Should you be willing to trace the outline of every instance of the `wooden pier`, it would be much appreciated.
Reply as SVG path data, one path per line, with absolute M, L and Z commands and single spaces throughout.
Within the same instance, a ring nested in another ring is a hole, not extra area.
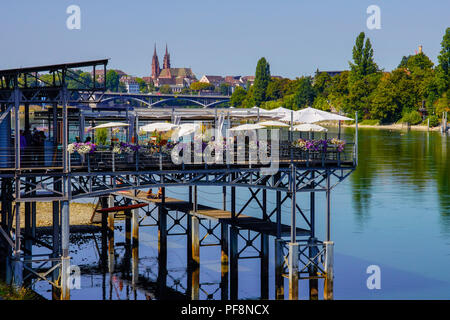
M 306 273 L 310 281 L 310 295 L 313 300 L 318 297 L 317 278 L 326 278 L 325 298 L 332 299 L 333 268 L 331 232 L 331 190 L 349 176 L 357 166 L 357 121 L 354 140 L 345 144 L 343 151 L 332 147 L 317 151 L 305 151 L 294 144 L 292 131 L 286 141 L 277 140 L 270 144 L 271 153 L 279 148 L 278 158 L 264 163 L 254 164 L 249 141 L 244 143 L 244 151 L 240 153 L 233 147 L 222 154 L 214 152 L 214 157 L 223 157 L 227 162 L 211 163 L 206 155 L 197 161 L 176 162 L 167 154 L 153 152 L 151 145 L 131 153 L 115 154 L 111 145 L 91 154 L 76 154 L 69 151 L 69 124 L 79 129 L 79 137 L 84 140 L 86 126 L 106 117 L 127 123 L 126 142 L 139 141 L 138 127 L 142 124 L 179 116 L 190 122 L 201 119 L 216 127 L 222 126 L 227 118 L 229 128 L 244 118 L 231 115 L 230 109 L 204 109 L 194 114 L 184 110 L 140 110 L 127 105 L 94 107 L 111 98 L 103 99 L 107 84 L 94 81 L 83 88 L 68 88 L 66 80 L 79 68 L 103 69 L 106 74 L 107 59 L 75 63 L 6 70 L 0 70 L 0 147 L 1 211 L 0 239 L 7 261 L 6 280 L 18 287 L 38 281 L 47 281 L 61 299 L 70 299 L 70 264 L 69 239 L 70 235 L 69 202 L 75 199 L 99 197 L 102 208 L 102 248 L 101 261 L 113 272 L 115 266 L 114 231 L 115 207 L 125 208 L 125 227 L 132 258 L 133 284 L 139 279 L 138 257 L 139 227 L 145 216 L 154 220 L 147 226 L 158 226 L 158 284 L 164 289 L 167 273 L 167 236 L 179 234 L 170 232 L 174 225 L 181 227 L 187 240 L 190 298 L 199 299 L 200 257 L 200 246 L 218 245 L 221 251 L 221 299 L 238 299 L 238 259 L 254 258 L 261 260 L 261 298 L 268 299 L 269 237 L 275 238 L 275 298 L 284 298 L 284 276 L 289 276 L 289 299 L 298 299 L 298 282 Z M 31 130 L 29 112 L 31 105 L 43 106 L 42 120 L 47 121 L 50 137 L 48 150 L 37 154 L 22 147 L 20 109 L 24 106 L 25 134 Z M 52 241 L 46 246 L 51 252 L 37 255 L 33 254 L 33 239 L 40 241 L 35 235 L 36 202 L 52 202 L 53 211 Z M 219 209 L 198 204 L 198 188 L 206 186 L 222 187 L 223 208 Z M 317 240 L 315 223 L 316 209 L 315 202 L 318 194 L 325 194 L 326 235 L 324 241 Z M 168 187 L 188 188 L 189 201 L 166 197 L 165 192 Z M 161 199 L 148 198 L 142 190 L 161 187 Z M 238 189 L 250 190 L 250 196 L 245 203 L 237 203 L 236 194 Z M 52 74 L 52 83 L 38 83 L 38 74 Z M 300 206 L 297 200 L 297 193 L 310 194 L 309 199 Z M 250 202 L 257 206 L 256 216 L 247 215 Z M 289 226 L 281 223 L 282 215 L 291 217 Z M 249 248 L 256 248 L 257 254 L 252 256 L 244 255 Z M 141 212 L 151 205 L 155 206 L 156 212 L 147 210 L 141 217 Z M 276 200 L 271 205 L 267 199 L 270 191 Z M 182 213 L 181 217 L 172 217 L 171 210 Z M 24 235 L 21 231 L 20 222 L 25 217 Z M 20 206 L 25 206 L 25 216 L 21 217 Z M 219 240 L 214 243 L 205 243 L 208 238 Z M 41 272 L 32 269 L 39 262 Z M 206 231 L 205 237 L 199 237 L 201 230 Z M 149 206 L 132 206 L 143 202 Z M 288 210 L 282 209 L 283 204 L 288 205 Z
M 120 191 L 113 194 L 114 195 L 125 197 L 129 199 L 144 203 L 153 204 L 156 206 L 164 206 L 167 211 L 176 211 L 188 213 L 199 218 L 208 219 L 239 228 L 243 230 L 249 230 L 277 237 L 277 224 L 270 221 L 242 214 L 240 214 L 233 218 L 231 211 L 223 210 L 199 204 L 198 203 L 197 210 L 194 210 L 194 203 L 169 197 L 164 198 L 166 199 L 148 197 L 146 192 L 137 190 L 137 192 L 131 191 Z M 281 223 L 281 236 L 286 237 L 290 235 L 291 227 Z M 297 236 L 305 236 L 309 235 L 309 231 L 301 228 L 297 228 Z

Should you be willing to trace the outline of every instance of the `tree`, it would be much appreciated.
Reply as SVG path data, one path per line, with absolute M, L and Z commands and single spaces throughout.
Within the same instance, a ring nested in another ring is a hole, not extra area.
M 358 117 L 365 119 L 370 119 L 371 101 L 371 93 L 377 88 L 381 73 L 373 73 L 352 81 L 351 82 L 349 78 L 348 96 L 344 98 L 344 111 L 352 114 L 356 111 L 358 111 Z
M 219 91 L 221 95 L 229 95 L 231 90 L 231 88 L 230 84 L 226 83 L 221 83 L 219 87 Z
M 135 80 L 139 85 L 139 89 L 141 93 L 147 93 L 149 92 L 148 85 L 142 78 L 136 77 Z
M 108 90 L 112 92 L 118 92 L 119 90 L 119 86 L 120 78 L 119 74 L 116 71 L 112 70 L 108 70 L 106 74 L 105 84 L 106 86 L 106 90 Z
M 331 85 L 329 89 L 328 99 L 331 105 L 338 110 L 343 110 L 344 108 L 346 99 L 349 93 L 349 71 L 345 71 L 340 74 L 332 77 L 331 81 Z
M 377 87 L 373 92 L 371 96 L 371 102 L 370 117 L 373 119 L 378 119 L 383 123 L 388 123 L 397 122 L 401 117 L 403 109 L 404 110 L 412 111 L 418 102 L 414 83 L 411 75 L 402 68 L 398 68 L 391 73 L 387 73 L 381 77 L 380 81 Z
M 236 107 L 240 107 L 243 103 L 247 95 L 247 91 L 243 88 L 241 86 L 237 86 L 231 96 L 230 101 L 231 106 Z
M 411 55 L 407 56 L 403 56 L 401 61 L 397 68 L 407 68 L 407 64 L 409 59 L 411 56 Z
M 447 28 L 441 43 L 442 48 L 438 57 L 439 64 L 436 71 L 437 83 L 439 93 L 442 94 L 449 89 L 450 85 L 450 28 Z
M 294 103 L 295 107 L 300 108 L 307 107 L 305 106 L 310 106 L 313 104 L 316 94 L 316 93 L 312 85 L 312 82 L 311 77 L 304 77 L 299 79 L 299 85 L 297 93 L 295 95 L 294 99 Z
M 282 80 L 284 79 L 276 79 L 272 78 L 268 84 L 266 91 L 266 100 L 276 100 L 280 99 L 283 95 L 283 85 Z
M 162 86 L 161 86 L 159 90 L 160 93 L 163 94 L 172 94 L 172 90 L 170 86 L 166 84 Z
M 422 52 L 415 55 L 410 56 L 410 57 L 407 62 L 407 68 L 412 72 L 416 72 L 419 70 L 431 70 L 433 67 L 433 62 Z
M 352 77 L 356 80 L 361 79 L 365 76 L 374 73 L 378 71 L 378 67 L 373 59 L 373 54 L 374 52 L 369 38 L 366 39 L 365 44 L 364 43 L 365 36 L 364 32 L 361 32 L 356 39 L 355 45 L 352 51 L 353 63 L 349 62 Z
M 262 102 L 266 101 L 266 91 L 269 84 L 271 78 L 270 75 L 270 66 L 264 57 L 263 57 L 258 60 L 255 75 L 255 80 L 253 85 L 254 89 L 253 94 L 254 101 L 256 106 L 260 106 Z
M 317 94 L 323 97 L 327 97 L 329 88 L 331 85 L 331 79 L 330 75 L 326 72 L 321 72 L 321 73 L 317 75 L 314 79 L 313 88 L 316 90 Z

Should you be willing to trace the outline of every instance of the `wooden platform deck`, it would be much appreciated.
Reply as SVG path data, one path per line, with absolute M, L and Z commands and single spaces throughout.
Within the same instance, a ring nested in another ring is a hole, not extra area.
M 268 221 L 242 214 L 238 215 L 233 220 L 231 211 L 223 210 L 199 204 L 195 213 L 194 211 L 193 204 L 186 201 L 166 196 L 164 205 L 167 210 L 185 212 L 200 218 L 215 220 L 222 223 L 237 227 L 244 230 L 249 230 L 273 236 L 277 236 L 277 224 L 274 222 Z M 162 205 L 162 199 L 148 198 L 146 192 L 140 190 L 135 196 L 133 191 L 120 191 L 115 193 L 115 195 L 121 196 L 141 202 L 157 205 L 157 206 Z M 281 236 L 289 236 L 291 227 L 287 225 L 281 224 Z M 298 227 L 296 233 L 299 236 L 305 236 L 309 235 L 309 231 Z

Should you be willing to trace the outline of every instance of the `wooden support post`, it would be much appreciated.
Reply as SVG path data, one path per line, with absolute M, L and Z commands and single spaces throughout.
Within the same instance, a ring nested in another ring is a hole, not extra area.
M 229 242 L 228 225 L 224 223 L 221 223 L 221 280 L 221 300 L 228 300 L 228 294 L 229 288 L 228 281 L 229 263 L 228 250 Z
M 101 255 L 100 264 L 103 271 L 105 272 L 107 268 L 108 248 L 108 218 L 107 214 L 103 213 L 101 215 Z M 107 197 L 101 197 L 100 200 L 102 208 L 107 208 L 108 206 L 108 201 Z
M 324 283 L 324 299 L 327 300 L 333 300 L 333 289 L 334 267 L 334 243 L 331 241 L 326 241 L 324 242 L 325 248 L 325 267 L 326 277 Z
M 109 273 L 114 273 L 115 263 L 115 241 L 114 237 L 115 229 L 114 231 L 115 221 L 115 212 L 109 212 L 108 215 L 108 267 Z M 108 204 L 108 208 L 113 207 L 114 207 L 114 198 L 111 194 L 107 198 Z
M 300 245 L 296 242 L 292 243 L 293 242 L 289 243 L 289 300 L 298 300 L 298 283 L 299 279 L 298 274 L 298 245 Z
M 132 249 L 131 246 L 132 241 L 131 234 L 131 210 L 126 210 L 125 213 L 125 251 L 123 267 L 124 273 L 129 276 L 131 262 L 130 264 L 131 254 Z
M 284 259 L 283 250 L 283 240 L 279 238 L 275 239 L 275 299 L 278 300 L 284 300 L 284 289 L 283 266 Z
M 191 218 L 191 228 L 192 240 L 191 238 L 192 244 L 192 260 L 191 258 L 194 267 L 198 266 L 200 263 L 200 249 L 199 228 L 199 218 L 193 215 Z
M 69 283 L 70 271 L 69 241 L 70 230 L 69 211 L 69 201 L 65 200 L 61 202 L 61 249 L 62 253 L 61 278 L 61 300 L 66 300 L 70 299 L 70 287 Z
M 315 258 L 318 253 L 317 243 L 317 239 L 315 238 L 311 238 L 308 240 L 309 250 L 309 258 L 315 263 L 310 265 L 308 268 L 310 278 L 309 283 L 309 296 L 310 300 L 318 300 L 318 279 L 314 277 L 318 277 L 318 270 L 315 264 L 319 263 L 317 258 Z
M 231 225 L 230 230 L 230 300 L 238 300 L 238 237 L 239 231 L 237 227 Z
M 192 251 L 191 264 L 192 277 L 191 279 L 192 283 L 191 288 L 191 300 L 199 300 L 199 294 L 200 262 L 200 250 L 199 227 L 199 218 L 193 215 L 191 218 L 191 224 L 192 248 L 191 253 Z

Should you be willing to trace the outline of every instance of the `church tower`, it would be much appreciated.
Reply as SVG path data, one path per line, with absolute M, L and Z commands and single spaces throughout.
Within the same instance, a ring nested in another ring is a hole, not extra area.
M 163 65 L 163 69 L 170 69 L 170 54 L 168 52 L 167 43 L 166 45 L 166 49 L 164 57 Z
M 152 77 L 155 81 L 159 76 L 160 72 L 161 71 L 158 58 L 156 51 L 156 43 L 154 49 L 154 54 L 152 60 Z

